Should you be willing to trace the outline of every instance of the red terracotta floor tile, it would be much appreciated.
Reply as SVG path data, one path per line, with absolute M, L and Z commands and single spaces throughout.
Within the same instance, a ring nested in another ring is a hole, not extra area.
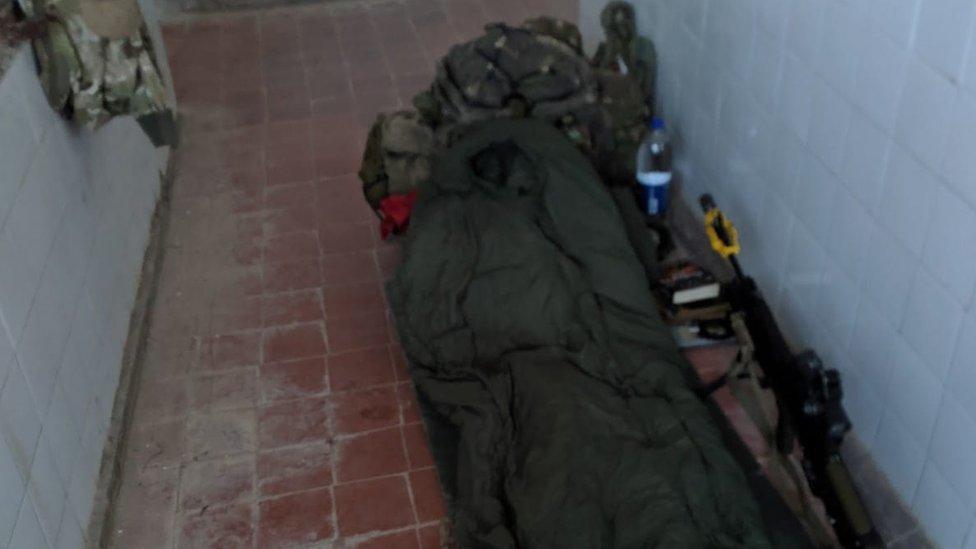
M 352 350 L 386 345 L 389 341 L 386 311 L 376 310 L 363 312 L 340 318 L 330 317 L 326 318 L 326 328 L 329 339 L 329 347 L 331 352 L 336 353 Z
M 356 549 L 419 549 L 417 533 L 411 529 L 398 532 L 372 537 L 356 545 Z
M 414 524 L 413 512 L 405 479 L 402 475 L 338 485 L 334 488 L 338 530 L 341 536 L 350 536 L 375 531 L 390 530 Z
M 398 380 L 403 381 L 410 380 L 409 367 L 409 362 L 402 348 L 397 344 L 391 344 L 390 350 L 395 372 Z
M 190 549 L 240 549 L 252 547 L 254 542 L 253 504 L 237 504 L 227 507 L 218 507 L 209 509 L 204 513 L 194 513 L 183 515 L 179 547 Z
M 271 263 L 277 263 L 318 257 L 319 249 L 317 231 L 301 233 L 297 232 L 269 237 L 265 243 L 264 260 Z
M 410 467 L 412 469 L 419 469 L 433 466 L 434 462 L 429 443 L 429 439 L 423 423 L 413 423 L 402 426 L 402 430 Z
M 364 282 L 358 283 L 324 287 L 323 292 L 323 299 L 326 317 L 346 317 L 371 311 L 385 309 L 386 305 L 381 286 L 378 282 Z M 386 327 L 386 321 L 382 324 Z
M 265 327 L 281 326 L 303 322 L 311 322 L 323 320 L 324 315 L 321 298 L 317 290 L 303 290 L 292 293 L 283 293 L 264 296 L 263 301 L 263 321 Z
M 340 440 L 336 444 L 338 460 L 337 467 L 337 482 L 346 482 L 401 473 L 407 470 L 407 461 L 404 450 L 404 445 L 399 428 L 396 427 L 362 434 Z
M 219 303 L 214 303 L 212 311 L 212 325 L 218 327 L 221 333 L 253 330 L 261 327 L 261 296 L 253 296 L 240 299 L 223 300 Z M 258 259 L 261 252 L 260 247 L 255 247 Z
M 261 449 L 271 449 L 286 446 L 327 440 L 331 436 L 326 400 L 319 397 L 280 403 L 267 406 L 260 411 L 258 421 L 259 442 Z
M 253 411 L 232 411 L 209 414 L 191 414 L 187 421 L 184 450 L 184 461 L 214 459 L 231 457 L 252 452 L 257 448 L 256 419 Z
M 270 328 L 264 332 L 264 362 L 278 362 L 323 355 L 327 352 L 321 323 L 308 323 L 289 326 Z
M 258 453 L 257 476 L 260 495 L 264 497 L 323 487 L 331 485 L 333 477 L 332 466 L 333 447 L 326 442 L 318 442 L 303 446 L 295 446 Z
M 337 394 L 332 397 L 332 402 L 334 409 L 335 426 L 339 434 L 350 434 L 393 426 L 400 423 L 400 416 L 395 391 L 391 386 L 362 391 Z
M 196 376 L 190 380 L 191 392 L 191 405 L 194 410 L 205 412 L 254 407 L 257 401 L 257 369 L 252 367 Z
M 265 214 L 264 229 L 269 236 L 285 234 L 295 232 L 317 231 L 320 218 L 316 204 L 305 204 L 290 205 L 277 209 L 270 210 Z
M 313 358 L 301 359 L 286 362 L 266 363 L 261 366 L 260 375 L 261 398 L 264 403 L 287 400 L 294 400 L 322 394 L 328 389 L 326 357 L 314 357 Z
M 448 544 L 446 532 L 448 527 L 444 522 L 428 525 L 418 528 L 418 535 L 421 549 L 442 549 L 455 546 Z
M 264 292 L 268 294 L 304 289 L 317 288 L 321 286 L 321 266 L 318 258 L 303 259 L 303 260 L 264 265 Z
M 184 513 L 190 513 L 200 511 L 215 505 L 223 505 L 253 497 L 254 489 L 254 460 L 253 455 L 229 460 L 217 461 L 192 462 L 185 465 L 181 473 L 180 490 L 181 507 Z
M 330 386 L 333 391 L 342 391 L 362 389 L 395 382 L 396 378 L 388 347 L 383 346 L 330 355 L 329 374 Z
M 261 355 L 261 331 L 252 331 L 233 334 L 217 335 L 203 342 L 203 348 L 200 366 L 202 370 L 218 370 L 238 368 L 246 366 L 251 366 L 260 363 Z
M 423 523 L 444 518 L 446 514 L 442 490 L 434 468 L 416 470 L 409 473 L 411 488 L 416 508 L 418 520 Z
M 264 548 L 277 548 L 305 546 L 331 538 L 335 529 L 332 522 L 333 508 L 333 499 L 331 487 L 297 493 L 264 500 L 259 503 L 259 525 L 258 546 Z
M 147 384 L 137 397 L 134 415 L 137 421 L 141 423 L 158 422 L 184 418 L 189 400 L 188 395 L 188 385 L 185 378 L 179 377 Z
M 369 250 L 373 249 L 375 242 L 372 227 L 373 223 L 357 223 L 353 224 L 343 223 L 330 223 L 322 221 L 319 228 L 319 240 L 322 254 L 333 254 Z
M 417 393 L 412 381 L 406 381 L 398 384 L 396 388 L 399 409 L 403 423 L 413 423 L 422 421 L 418 400 Z
M 377 261 L 372 252 L 366 251 L 322 255 L 323 282 L 325 286 L 342 285 L 374 281 L 379 279 Z
M 317 193 L 315 185 L 310 182 L 302 182 L 270 187 L 265 190 L 265 194 L 264 207 L 269 210 L 283 208 L 290 208 L 305 205 L 316 205 L 317 201 Z
M 185 433 L 185 422 L 182 418 L 172 421 L 142 425 L 137 424 L 133 426 L 127 434 L 128 440 L 126 460 L 126 466 L 138 470 L 145 470 L 156 467 L 173 467 L 179 465 L 182 457 L 183 441 Z
M 179 469 L 175 467 L 155 467 L 150 469 L 126 468 L 122 477 L 118 497 L 115 503 L 113 528 L 110 535 L 110 544 L 117 548 L 140 547 L 171 547 L 176 539 L 175 531 L 176 495 L 179 479 Z

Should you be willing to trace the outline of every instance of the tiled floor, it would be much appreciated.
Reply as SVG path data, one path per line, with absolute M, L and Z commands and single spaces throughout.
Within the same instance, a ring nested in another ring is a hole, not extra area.
M 433 63 L 454 43 L 475 35 L 488 20 L 518 21 L 544 13 L 576 18 L 573 0 L 412 0 L 392 3 L 335 3 L 211 17 L 164 28 L 184 123 L 161 279 L 115 515 L 111 544 L 118 549 L 276 547 L 441 547 L 444 536 L 444 506 L 413 393 L 386 309 L 381 283 L 397 264 L 397 249 L 378 240 L 375 218 L 362 198 L 356 175 L 368 125 L 378 112 L 407 105 L 412 95 L 431 80 Z

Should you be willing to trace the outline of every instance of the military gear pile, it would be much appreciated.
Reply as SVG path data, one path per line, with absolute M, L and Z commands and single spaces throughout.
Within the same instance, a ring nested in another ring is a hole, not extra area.
M 430 132 L 416 130 L 399 147 L 408 154 L 392 155 L 402 159 L 417 158 L 436 161 L 438 154 L 464 136 L 475 123 L 501 118 L 514 119 L 530 118 L 544 121 L 558 128 L 583 151 L 610 185 L 632 185 L 636 152 L 645 131 L 645 122 L 650 115 L 647 92 L 635 77 L 604 68 L 595 69 L 582 53 L 582 40 L 578 28 L 573 24 L 551 18 L 535 18 L 518 28 L 500 24 L 487 25 L 484 36 L 456 46 L 439 62 L 435 78 L 429 89 L 413 99 L 419 118 L 409 120 L 411 125 L 424 125 Z M 422 179 L 422 170 L 412 170 L 414 177 L 392 174 L 389 150 L 389 118 L 381 114 L 371 131 L 360 173 L 367 199 L 375 210 L 383 197 L 415 188 Z M 407 117 L 407 113 L 396 113 L 394 117 Z
M 28 21 L 42 22 L 45 31 L 32 42 L 39 65 L 42 86 L 52 107 L 69 116 L 80 126 L 95 128 L 117 115 L 143 116 L 166 111 L 166 92 L 138 5 L 134 0 L 17 0 Z
M 770 547 L 757 506 L 741 470 L 724 445 L 715 423 L 683 377 L 688 369 L 657 310 L 644 269 L 631 245 L 617 206 L 588 159 L 562 133 L 540 120 L 495 120 L 482 124 L 445 153 L 421 191 L 405 244 L 403 262 L 389 288 L 390 301 L 415 383 L 434 408 L 458 430 L 455 476 L 454 528 L 461 547 L 509 548 L 520 547 L 626 548 L 641 547 Z
M 382 199 L 389 195 L 401 195 L 415 189 L 423 182 L 429 179 L 433 158 L 437 147 L 435 142 L 432 128 L 424 123 L 418 113 L 409 111 L 402 111 L 389 115 L 380 115 L 371 130 L 367 143 L 367 147 L 359 174 L 367 200 L 374 210 L 379 210 Z

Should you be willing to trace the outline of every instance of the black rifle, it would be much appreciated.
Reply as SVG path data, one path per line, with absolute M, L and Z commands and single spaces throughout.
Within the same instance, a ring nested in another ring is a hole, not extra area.
M 790 349 L 754 280 L 744 274 L 736 256 L 739 250 L 738 239 L 734 228 L 717 207 L 712 197 L 706 194 L 701 196 L 700 203 L 706 215 L 706 229 L 714 249 L 729 261 L 736 276 L 723 286 L 721 296 L 731 304 L 733 312 L 742 314 L 754 347 L 755 358 L 761 369 L 765 384 L 775 394 L 779 418 L 776 428 L 776 450 L 789 456 L 797 441 L 802 449 L 802 466 L 812 493 L 823 501 L 827 515 L 841 544 L 850 548 L 866 548 L 883 547 L 883 543 L 855 487 L 840 452 L 844 437 L 851 428 L 851 423 L 841 404 L 842 392 L 840 376 L 837 370 L 825 367 L 815 352 L 808 350 L 795 355 Z M 711 391 L 724 383 L 724 379 L 710 386 Z

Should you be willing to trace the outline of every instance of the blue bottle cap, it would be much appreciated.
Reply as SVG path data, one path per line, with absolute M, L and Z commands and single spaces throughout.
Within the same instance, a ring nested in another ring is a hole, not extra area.
M 665 130 L 665 124 L 664 120 L 658 117 L 654 117 L 652 120 L 651 125 L 652 130 Z

